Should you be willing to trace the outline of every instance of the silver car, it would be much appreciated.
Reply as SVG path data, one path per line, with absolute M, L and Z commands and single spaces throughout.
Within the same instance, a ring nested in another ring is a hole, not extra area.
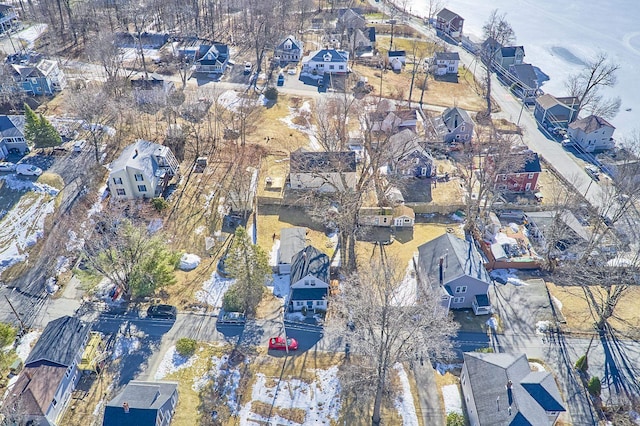
M 14 172 L 16 169 L 16 164 L 9 162 L 0 162 L 0 172 Z

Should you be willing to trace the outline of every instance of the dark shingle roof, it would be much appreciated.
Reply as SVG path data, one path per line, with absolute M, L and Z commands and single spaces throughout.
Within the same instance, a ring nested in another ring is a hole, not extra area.
M 501 54 L 503 58 L 511 57 L 515 57 L 518 49 L 522 49 L 522 50 L 524 54 L 524 50 L 523 46 L 507 46 L 501 48 Z
M 47 363 L 66 367 L 71 366 L 76 356 L 83 350 L 90 328 L 88 324 L 74 317 L 66 316 L 52 321 L 51 320 L 44 330 L 26 361 L 24 366 L 28 366 L 38 363 Z
M 294 284 L 306 276 L 310 274 L 315 277 L 324 282 L 329 284 L 329 274 L 330 260 L 328 256 L 312 246 L 307 246 L 293 257 L 291 267 L 291 278 L 290 282 Z
M 388 51 L 388 57 L 399 57 L 406 56 L 406 51 L 402 50 L 396 50 L 394 51 Z
M 569 124 L 569 127 L 573 129 L 578 129 L 582 130 L 586 134 L 596 131 L 603 127 L 610 127 L 614 129 L 616 128 L 607 121 L 601 117 L 593 115 L 591 115 L 582 119 L 574 121 L 573 123 Z
M 530 64 L 514 64 L 509 67 L 509 72 L 521 82 L 526 88 L 533 89 L 537 88 L 537 80 L 538 78 L 532 65 Z
M 482 307 L 487 306 L 491 306 L 487 295 L 485 294 L 479 294 L 475 296 L 475 299 L 478 306 Z
M 351 151 L 341 152 L 313 152 L 300 150 L 290 153 L 290 173 L 310 173 L 308 172 L 325 173 L 356 172 L 356 159 L 355 152 Z
M 464 360 L 468 373 L 468 377 L 480 424 L 505 425 L 552 425 L 545 411 L 566 411 L 561 403 L 561 396 L 554 380 L 549 372 L 532 372 L 525 354 L 516 355 L 503 353 L 495 354 L 473 353 L 464 353 Z M 497 410 L 495 404 L 498 399 L 503 409 Z M 506 386 L 510 380 L 512 384 L 511 391 Z M 507 409 L 509 405 L 513 408 L 510 414 Z M 464 398 L 472 396 L 466 394 Z
M 131 381 L 126 386 L 117 396 L 107 403 L 103 422 L 103 426 L 123 426 L 127 425 L 146 426 L 156 426 L 157 410 L 167 402 L 177 390 L 177 382 L 155 382 Z M 125 413 L 123 406 L 125 402 L 129 405 L 129 412 Z
M 328 294 L 328 287 L 322 288 L 296 288 L 292 289 L 291 300 L 321 300 L 326 298 Z
M 438 278 L 440 267 L 439 262 L 441 257 L 445 257 L 445 271 L 444 282 L 445 284 L 464 275 L 466 275 L 487 283 L 491 283 L 490 277 L 484 266 L 482 258 L 471 242 L 459 238 L 449 233 L 447 233 L 418 247 L 420 268 L 429 276 Z
M 460 60 L 460 58 L 458 52 L 436 52 L 435 55 L 435 59 L 438 60 Z
M 316 62 L 323 62 L 325 55 L 329 55 L 331 62 L 347 62 L 348 54 L 347 52 L 334 49 L 324 49 L 316 51 L 313 55 L 311 59 Z
M 442 120 L 446 126 L 450 130 L 448 131 L 453 131 L 463 123 L 471 123 L 472 121 L 467 112 L 461 108 L 455 107 L 451 108 L 451 107 L 445 110 L 442 115 Z
M 444 20 L 445 22 L 449 22 L 457 17 L 461 17 L 459 15 L 445 8 L 444 8 L 437 14 L 437 18 Z

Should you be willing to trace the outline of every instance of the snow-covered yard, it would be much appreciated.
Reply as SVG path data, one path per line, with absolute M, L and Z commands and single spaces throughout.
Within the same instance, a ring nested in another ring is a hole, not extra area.
M 269 405 L 274 404 L 270 424 L 285 425 L 328 425 L 338 420 L 341 405 L 340 394 L 340 385 L 337 375 L 338 367 L 334 366 L 326 370 L 322 369 L 315 370 L 316 380 L 310 383 L 296 379 L 281 379 L 279 388 L 277 378 L 266 377 L 264 374 L 258 373 L 251 392 L 251 402 L 244 405 L 240 411 L 240 424 L 248 426 L 261 425 L 266 423 L 267 419 L 252 411 L 252 403 L 258 401 Z M 290 410 L 295 409 L 304 411 L 304 419 L 302 423 L 289 420 L 278 415 L 283 410 Z
M 155 380 L 161 380 L 165 377 L 177 371 L 191 367 L 198 358 L 198 355 L 193 355 L 190 357 L 184 357 L 177 353 L 175 345 L 169 348 L 165 354 L 156 371 L 154 376 Z
M 16 349 L 16 353 L 21 360 L 25 362 L 29 355 L 33 346 L 40 336 L 42 331 L 31 331 L 23 336 L 20 341 Z
M 445 407 L 445 413 L 454 413 L 463 414 L 462 407 L 462 403 L 459 385 L 455 384 L 450 384 L 442 387 L 442 391 Z
M 241 374 L 238 368 L 228 366 L 228 355 L 223 355 L 222 357 L 212 356 L 210 360 L 211 362 L 211 369 L 201 376 L 195 379 L 191 388 L 197 392 L 201 392 L 211 381 L 215 382 L 218 389 L 218 393 L 224 397 L 232 415 L 237 415 L 239 410 L 238 403 L 238 387 L 240 383 Z
M 130 324 L 127 329 L 127 325 L 121 326 L 112 351 L 112 359 L 114 360 L 122 358 L 123 356 L 133 354 L 141 348 L 141 339 L 145 337 L 144 333 L 137 330 L 136 325 Z
M 195 296 L 198 301 L 205 303 L 211 306 L 219 308 L 222 307 L 222 303 L 223 295 L 234 281 L 233 279 L 223 278 L 215 271 L 208 280 L 205 281 L 202 286 L 202 290 L 197 291 Z
M 394 368 L 397 372 L 400 383 L 400 392 L 394 404 L 396 408 L 402 417 L 403 421 L 403 426 L 418 426 L 419 424 L 416 412 L 416 409 L 411 391 L 411 388 L 407 374 L 402 364 L 397 363 Z
M 310 105 L 308 101 L 306 101 L 298 108 L 289 108 L 289 113 L 286 117 L 279 119 L 290 128 L 299 131 L 308 136 L 311 149 L 317 151 L 322 149 L 315 135 L 317 131 L 316 126 L 309 123 L 308 117 L 310 117 L 311 111 Z M 299 116 L 305 117 L 306 125 L 301 125 L 294 123 L 294 119 Z

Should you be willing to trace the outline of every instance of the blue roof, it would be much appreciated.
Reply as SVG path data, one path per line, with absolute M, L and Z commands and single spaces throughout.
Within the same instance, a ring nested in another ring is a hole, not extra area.
M 311 59 L 316 62 L 320 62 L 324 61 L 324 57 L 328 54 L 331 55 L 331 62 L 347 62 L 347 58 L 348 56 L 347 52 L 341 51 L 334 49 L 323 49 L 316 52 Z
M 388 56 L 391 57 L 397 57 L 406 56 L 406 52 L 403 50 L 398 50 L 394 51 L 388 51 Z
M 524 166 L 524 171 L 529 173 L 540 172 L 542 171 L 540 162 L 538 154 L 534 152 L 531 152 L 528 156 L 527 160 Z
M 103 426 L 126 426 L 130 425 L 141 426 L 155 426 L 158 410 L 166 404 L 177 391 L 177 383 L 161 381 L 155 382 L 134 381 L 128 383 L 123 390 L 106 405 L 103 422 Z M 123 406 L 126 402 L 129 408 L 128 414 L 124 409 Z
M 322 300 L 327 298 L 328 292 L 328 287 L 322 288 L 296 288 L 292 289 L 291 300 Z
M 524 54 L 524 50 L 523 46 L 509 46 L 505 47 L 501 47 L 501 53 L 502 57 L 506 58 L 507 57 L 515 57 L 518 49 L 522 49 L 522 50 Z

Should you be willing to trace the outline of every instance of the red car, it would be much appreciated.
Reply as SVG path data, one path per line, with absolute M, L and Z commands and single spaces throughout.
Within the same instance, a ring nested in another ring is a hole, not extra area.
M 285 342 L 285 338 L 281 336 L 277 337 L 273 337 L 269 339 L 269 350 L 298 350 L 298 343 L 295 339 L 291 338 L 286 339 L 286 345 Z

